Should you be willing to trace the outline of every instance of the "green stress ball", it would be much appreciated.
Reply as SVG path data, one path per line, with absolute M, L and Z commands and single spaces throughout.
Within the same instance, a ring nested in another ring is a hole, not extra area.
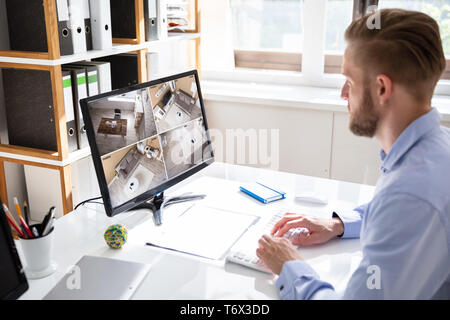
M 104 234 L 104 238 L 109 247 L 116 249 L 120 248 L 126 243 L 127 239 L 128 231 L 123 225 L 117 224 L 108 227 Z

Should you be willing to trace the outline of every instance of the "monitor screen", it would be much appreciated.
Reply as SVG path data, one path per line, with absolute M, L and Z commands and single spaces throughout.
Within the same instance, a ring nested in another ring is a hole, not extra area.
M 113 91 L 84 99 L 80 101 L 92 155 L 106 212 L 110 216 L 131 209 L 203 168 L 213 162 L 213 155 L 197 73 L 196 70 Z
M 19 257 L 11 234 L 11 230 L 6 218 L 2 203 L 0 201 L 0 299 L 15 299 L 21 296 L 28 288 L 28 283 Z

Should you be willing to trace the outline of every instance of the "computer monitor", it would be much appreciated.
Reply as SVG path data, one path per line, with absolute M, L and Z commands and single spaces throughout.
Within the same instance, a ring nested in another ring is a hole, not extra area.
M 6 215 L 3 209 L 3 204 L 0 200 L 0 300 L 9 300 L 16 299 L 28 290 L 28 283 L 18 254 L 16 248 L 11 232 L 11 229 L 7 221 Z
M 161 195 L 163 191 L 211 164 L 214 160 L 197 70 L 191 71 L 112 91 L 84 99 L 80 101 L 82 112 L 106 214 L 110 216 L 135 208 L 147 207 L 154 209 L 155 201 L 163 202 Z M 149 200 L 153 199 L 153 204 Z

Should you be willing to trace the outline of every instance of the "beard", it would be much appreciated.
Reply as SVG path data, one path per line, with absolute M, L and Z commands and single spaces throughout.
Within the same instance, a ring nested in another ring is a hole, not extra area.
M 379 115 L 376 111 L 370 92 L 369 88 L 365 88 L 361 104 L 358 108 L 354 109 L 354 113 L 350 115 L 350 119 L 349 128 L 351 132 L 358 136 L 370 137 L 374 136 L 378 126 L 379 119 Z

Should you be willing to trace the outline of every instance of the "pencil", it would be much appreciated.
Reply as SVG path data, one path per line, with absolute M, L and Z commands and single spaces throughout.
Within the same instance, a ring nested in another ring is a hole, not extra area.
M 3 203 L 2 205 L 6 215 L 8 215 L 13 221 L 16 225 L 17 226 L 19 226 L 19 224 L 12 214 L 7 206 Z
M 9 212 L 8 208 L 3 204 L 4 211 L 7 219 L 10 224 L 16 231 L 21 237 L 26 239 L 27 238 L 17 225 L 13 218 L 12 217 L 8 212 Z
M 19 226 L 23 226 L 23 227 L 30 238 L 34 238 L 34 236 L 30 229 L 29 228 L 27 224 L 23 218 L 23 217 L 21 213 L 20 208 L 18 201 L 16 197 L 13 198 L 15 204 L 19 219 L 20 223 L 19 222 Z
M 20 217 L 20 221 L 22 226 L 25 228 L 26 232 L 30 237 L 30 238 L 34 238 L 34 236 L 30 229 L 22 217 Z
M 17 212 L 19 217 L 22 217 L 22 215 L 18 201 L 16 197 L 13 198 L 13 199 L 16 209 Z

